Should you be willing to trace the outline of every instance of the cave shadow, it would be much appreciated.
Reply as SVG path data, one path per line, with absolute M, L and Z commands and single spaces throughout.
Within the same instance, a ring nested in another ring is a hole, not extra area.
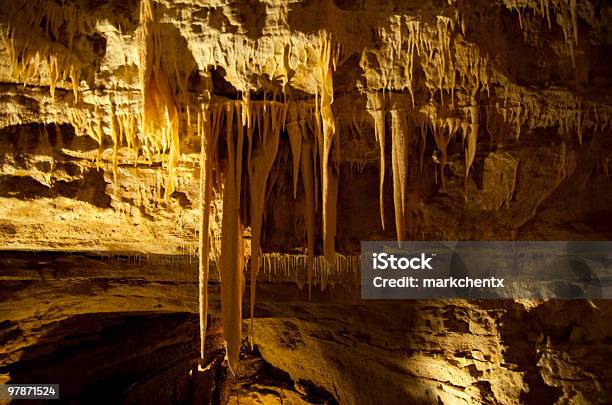
M 562 300 L 552 299 L 541 304 L 529 311 L 522 305 L 511 300 L 489 300 L 475 301 L 480 307 L 488 309 L 503 309 L 504 313 L 498 322 L 501 341 L 505 348 L 504 355 L 504 362 L 515 371 L 524 373 L 524 381 L 529 390 L 521 393 L 519 401 L 527 405 L 534 404 L 555 403 L 564 395 L 563 388 L 548 385 L 542 375 L 540 361 L 543 355 L 561 355 L 566 366 L 576 367 L 584 374 L 598 377 L 602 392 L 610 392 L 611 386 L 605 377 L 607 364 L 605 360 L 612 355 L 612 332 L 609 326 L 612 321 L 610 317 L 610 303 L 605 300 Z M 570 384 L 581 384 L 580 380 L 561 379 L 560 383 L 566 386 Z M 584 397 L 588 401 L 596 402 L 601 392 L 592 398 Z M 576 388 L 575 392 L 584 391 Z
M 0 197 L 11 198 L 17 198 L 21 200 L 29 200 L 41 198 L 49 198 L 64 197 L 89 203 L 100 208 L 111 208 L 111 198 L 106 192 L 107 183 L 104 179 L 104 172 L 96 169 L 88 169 L 83 175 L 81 179 L 66 181 L 62 180 L 56 181 L 50 187 L 31 177 L 25 176 L 0 175 Z
M 516 371 L 524 373 L 524 381 L 528 388 L 528 392 L 522 391 L 519 399 L 522 404 L 534 404 L 555 403 L 560 397 L 562 393 L 560 389 L 546 384 L 541 375 L 537 365 L 539 358 L 536 344 L 530 341 L 532 337 L 529 330 L 535 326 L 530 323 L 531 317 L 520 305 L 510 300 L 501 300 L 501 306 L 506 309 L 499 324 L 501 341 L 506 347 L 504 358 L 505 363 L 516 365 Z M 492 304 L 491 300 L 487 304 Z
M 77 136 L 74 127 L 69 124 L 60 124 L 52 123 L 48 124 L 38 123 L 32 123 L 28 124 L 18 124 L 6 126 L 0 130 L 0 151 L 3 154 L 13 154 L 17 156 L 26 155 L 36 155 L 53 157 L 58 158 L 66 158 L 67 156 L 64 150 L 72 151 L 81 153 L 94 151 L 99 148 L 98 142 L 88 136 Z M 1 160 L 6 158 L 4 156 L 0 156 Z
M 39 383 L 60 384 L 60 403 L 178 403 L 219 404 L 220 389 L 226 384 L 225 371 L 220 360 L 222 341 L 218 319 L 212 309 L 209 316 L 205 353 L 206 371 L 199 370 L 199 315 L 180 310 L 163 310 L 163 303 L 153 302 L 150 310 L 130 310 L 118 304 L 112 307 L 97 300 L 119 284 L 125 286 L 117 296 L 134 300 L 147 299 L 147 294 L 139 295 L 131 289 L 145 286 L 156 292 L 162 291 L 168 283 L 156 278 L 150 284 L 146 281 L 148 276 L 180 267 L 164 261 L 155 264 L 132 257 L 127 253 L 108 256 L 93 252 L 49 252 L 7 251 L 0 255 L 0 304 L 0 316 L 0 346 L 5 349 L 0 355 L 0 375 L 7 375 L 12 383 Z M 120 277 L 136 270 L 140 277 Z M 183 263 L 179 269 L 190 272 L 190 265 Z M 212 282 L 211 293 L 215 294 L 216 288 Z M 62 280 L 72 281 L 68 287 Z
M 130 390 L 153 378 L 160 372 L 166 372 L 165 384 L 159 383 L 144 388 L 150 396 L 150 403 L 190 403 L 198 386 L 197 381 L 189 376 L 189 370 L 193 369 L 193 362 L 198 356 L 199 331 L 197 314 L 185 313 L 120 312 L 116 313 L 96 313 L 76 315 L 55 323 L 46 330 L 36 343 L 27 347 L 18 361 L 1 368 L 0 373 L 10 373 L 11 384 L 40 383 L 59 384 L 60 403 L 87 403 L 91 404 L 126 403 L 142 403 L 130 399 Z M 142 392 L 135 398 L 142 398 Z

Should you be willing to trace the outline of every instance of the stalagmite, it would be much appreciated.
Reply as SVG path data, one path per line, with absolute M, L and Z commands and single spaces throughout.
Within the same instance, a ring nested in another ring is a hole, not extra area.
M 242 226 L 240 218 L 240 197 L 241 193 L 243 128 L 239 125 L 234 130 L 234 113 L 236 109 L 234 103 L 227 103 L 225 112 L 226 116 L 226 137 L 228 157 L 224 172 L 223 209 L 220 263 L 221 289 L 221 308 L 223 323 L 223 335 L 226 342 L 228 365 L 232 373 L 236 373 L 241 343 L 242 325 L 242 296 L 244 284 Z M 240 115 L 237 114 L 237 124 L 241 125 Z
M 374 120 L 375 128 L 375 137 L 379 146 L 379 195 L 379 204 L 381 225 L 383 230 L 385 229 L 384 210 L 384 189 L 385 167 L 385 118 L 386 108 L 384 102 L 384 94 L 377 92 L 372 94 L 368 92 L 368 100 L 371 104 L 368 111 Z
M 401 109 L 393 108 L 391 112 L 392 153 L 392 163 L 393 185 L 395 214 L 396 234 L 398 242 L 403 240 L 405 236 L 406 226 L 407 203 L 406 194 L 408 171 L 408 123 L 406 111 Z
M 250 308 L 251 326 L 250 330 L 251 340 L 253 346 L 254 311 L 257 277 L 259 272 L 261 252 L 260 248 L 263 214 L 265 201 L 267 179 L 277 154 L 279 144 L 280 132 L 284 123 L 284 118 L 288 104 L 279 104 L 275 102 L 271 102 L 267 113 L 262 114 L 260 109 L 254 113 L 259 116 L 258 123 L 265 122 L 264 127 L 259 126 L 257 139 L 249 135 L 249 148 L 248 165 L 251 202 L 251 296 Z M 297 111 L 293 111 L 297 118 Z M 263 102 L 265 107 L 267 102 Z

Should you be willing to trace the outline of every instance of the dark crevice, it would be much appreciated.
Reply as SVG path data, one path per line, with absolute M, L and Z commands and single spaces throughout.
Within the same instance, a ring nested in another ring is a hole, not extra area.
M 107 183 L 104 179 L 104 174 L 102 170 L 90 169 L 84 173 L 82 178 L 77 180 L 69 181 L 60 180 L 53 183 L 52 186 L 46 185 L 31 177 L 26 176 L 0 175 L 0 197 L 19 198 L 17 199 L 28 200 L 40 198 L 49 198 L 64 197 L 83 201 L 94 205 L 101 208 L 110 208 L 111 204 L 111 197 L 106 194 Z

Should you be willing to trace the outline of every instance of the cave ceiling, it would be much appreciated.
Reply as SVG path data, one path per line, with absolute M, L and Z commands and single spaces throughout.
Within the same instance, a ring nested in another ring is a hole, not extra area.
M 269 251 L 288 252 L 315 245 L 316 254 L 357 253 L 360 239 L 566 238 L 579 235 L 571 222 L 584 222 L 590 236 L 603 238 L 610 229 L 597 221 L 609 203 L 610 120 L 610 6 L 598 1 L 333 1 L 22 1 L 1 1 L 0 114 L 0 242 L 12 248 L 25 248 L 190 253 L 198 251 L 201 141 L 204 130 L 214 132 L 210 232 L 220 239 L 224 168 L 230 156 L 226 135 L 228 124 L 243 128 L 244 173 L 239 204 L 246 237 L 251 233 L 253 194 L 265 195 L 257 205 L 262 246 Z M 579 204 L 593 190 L 600 190 L 600 200 Z M 266 148 L 266 136 L 279 138 Z

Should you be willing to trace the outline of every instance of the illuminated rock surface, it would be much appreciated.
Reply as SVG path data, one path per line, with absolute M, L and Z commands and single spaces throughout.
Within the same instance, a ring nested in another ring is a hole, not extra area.
M 569 303 L 453 302 L 380 304 L 357 301 L 359 240 L 608 239 L 612 236 L 612 136 L 611 6 L 595 0 L 401 1 L 344 0 L 326 1 L 26 1 L 0 0 L 0 240 L 2 273 L 3 367 L 22 369 L 24 350 L 35 363 L 79 333 L 78 317 L 104 313 L 103 326 L 120 322 L 130 312 L 145 312 L 140 322 L 157 326 L 156 312 L 182 313 L 171 319 L 186 334 L 171 341 L 199 353 L 195 312 L 202 312 L 201 328 L 215 331 L 209 345 L 228 344 L 229 378 L 217 367 L 218 394 L 231 402 L 257 390 L 248 374 L 261 375 L 272 388 L 260 388 L 261 403 L 284 395 L 288 402 L 397 403 L 404 396 L 418 403 L 610 402 L 609 370 L 591 356 L 608 351 L 607 304 Z M 40 261 L 55 264 L 29 264 L 37 250 L 122 255 L 143 265 L 120 271 L 118 262 L 45 253 Z M 244 348 L 248 330 L 253 333 L 254 354 Z M 15 250 L 28 250 L 22 262 L 12 262 Z M 169 337 L 160 332 L 151 341 L 152 348 Z M 281 303 L 297 293 L 295 308 Z M 173 267 L 158 267 L 159 260 L 172 260 Z M 205 326 L 206 307 L 214 321 Z M 259 277 L 250 285 L 252 269 Z

